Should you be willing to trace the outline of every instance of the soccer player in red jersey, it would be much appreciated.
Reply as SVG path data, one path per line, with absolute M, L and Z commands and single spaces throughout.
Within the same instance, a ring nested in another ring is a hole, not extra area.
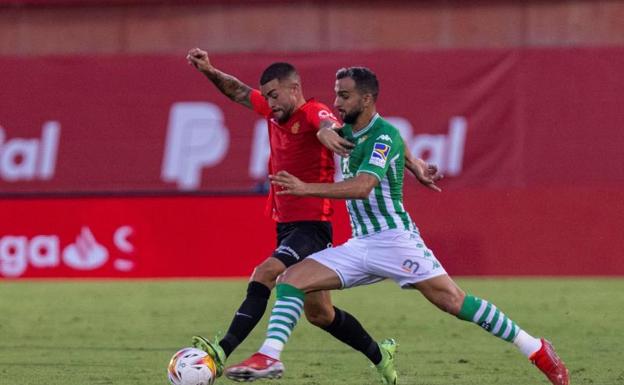
M 285 169 L 311 183 L 333 183 L 334 164 L 332 151 L 345 156 L 353 145 L 339 136 L 334 130 L 341 126 L 328 107 L 312 99 L 306 100 L 303 95 L 299 76 L 295 68 L 287 63 L 275 63 L 266 68 L 260 79 L 260 90 L 254 89 L 234 77 L 215 68 L 204 50 L 196 48 L 189 51 L 186 59 L 202 73 L 227 97 L 267 118 L 271 150 L 269 166 L 270 174 Z M 331 245 L 332 237 L 331 219 L 332 211 L 329 199 L 274 194 L 275 187 L 271 186 L 268 205 L 273 218 L 277 223 L 277 247 L 271 256 L 257 266 L 250 278 L 246 297 L 235 315 L 225 336 L 219 341 L 212 342 L 202 337 L 193 337 L 193 345 L 206 351 L 216 359 L 218 376 L 222 375 L 225 361 L 232 352 L 248 335 L 264 314 L 270 294 L 278 276 L 290 266 Z M 327 331 L 338 339 L 364 354 L 376 365 L 382 362 L 382 353 L 379 346 L 352 315 L 333 306 L 328 291 L 320 291 L 306 297 L 304 311 L 308 320 L 313 324 Z M 260 355 L 256 355 L 243 364 L 247 370 L 243 373 L 229 367 L 226 373 L 229 378 L 236 380 L 251 380 L 261 377 L 280 377 L 283 371 L 282 362 Z M 408 159 L 407 166 L 422 184 L 436 190 L 437 169 L 420 160 Z

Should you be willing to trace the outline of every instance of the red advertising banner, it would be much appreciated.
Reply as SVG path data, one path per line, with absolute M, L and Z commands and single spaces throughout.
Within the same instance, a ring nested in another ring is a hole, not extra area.
M 0 200 L 0 210 L 4 218 L 12 218 L 11 222 L 3 221 L 0 225 L 0 276 L 9 277 L 177 277 L 202 276 L 237 276 L 249 274 L 256 262 L 270 255 L 275 243 L 272 221 L 262 215 L 265 198 L 207 198 L 186 197 L 182 198 L 108 198 Z
M 624 49 L 618 48 L 488 50 L 440 52 L 405 52 L 220 55 L 211 58 L 216 65 L 251 85 L 256 85 L 262 69 L 276 60 L 293 62 L 302 74 L 304 94 L 332 105 L 335 69 L 351 65 L 365 65 L 377 72 L 381 83 L 379 111 L 399 128 L 413 153 L 438 164 L 447 176 L 447 189 L 528 187 L 579 184 L 624 184 L 624 110 L 620 107 L 624 86 Z M 252 112 L 228 100 L 190 66 L 180 57 L 55 57 L 38 60 L 34 72 L 31 58 L 0 58 L 0 194 L 28 193 L 109 192 L 127 193 L 192 191 L 234 193 L 258 191 L 266 180 L 268 150 L 266 123 Z
M 274 223 L 263 215 L 265 197 L 155 197 L 145 198 L 17 199 L 0 201 L 0 279 L 77 277 L 98 278 L 189 277 L 238 277 L 250 275 L 255 265 L 270 255 L 275 246 Z M 574 276 L 589 275 L 624 276 L 621 252 L 624 247 L 624 191 L 611 189 L 580 189 L 551 188 L 531 191 L 519 190 L 490 191 L 479 190 L 436 193 L 421 189 L 405 202 L 427 243 L 451 275 L 556 276 Z M 348 239 L 350 230 L 343 203 L 337 201 L 334 225 L 334 243 L 339 244 Z
M 274 224 L 263 215 L 264 197 L 249 195 L 265 188 L 268 150 L 266 122 L 249 110 L 228 100 L 179 56 L 38 58 L 35 72 L 31 58 L 0 58 L 0 267 L 0 277 L 223 277 L 248 275 L 257 263 L 270 254 L 274 246 Z M 445 176 L 441 195 L 422 190 L 414 181 L 407 181 L 406 204 L 427 242 L 452 275 L 624 275 L 624 264 L 619 256 L 624 248 L 624 115 L 621 100 L 624 90 L 624 48 L 585 48 L 430 52 L 400 52 L 233 55 L 213 56 L 213 63 L 253 86 L 264 68 L 274 61 L 290 61 L 300 69 L 305 95 L 332 105 L 335 70 L 341 66 L 366 65 L 376 71 L 382 84 L 377 110 L 399 128 L 412 153 L 439 165 Z M 350 232 L 345 213 L 339 210 L 335 226 L 335 242 L 343 242 Z M 79 198 L 91 194 L 102 197 Z

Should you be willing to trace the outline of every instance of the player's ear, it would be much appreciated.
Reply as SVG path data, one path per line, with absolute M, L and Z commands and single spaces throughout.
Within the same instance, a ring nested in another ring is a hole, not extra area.
M 301 87 L 299 83 L 298 82 L 294 82 L 291 84 L 291 88 L 293 92 L 294 93 L 301 92 Z

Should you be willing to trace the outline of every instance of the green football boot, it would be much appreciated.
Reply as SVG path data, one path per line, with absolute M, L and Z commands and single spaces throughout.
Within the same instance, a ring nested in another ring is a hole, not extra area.
M 212 342 L 205 338 L 201 336 L 192 336 L 192 345 L 196 348 L 204 351 L 214 360 L 216 368 L 216 376 L 219 377 L 223 374 L 224 367 L 226 359 L 226 355 L 222 348 L 219 344 L 217 338 Z
M 379 343 L 379 347 L 382 355 L 382 359 L 380 363 L 376 367 L 379 374 L 384 385 L 397 385 L 397 373 L 395 368 L 394 361 L 397 350 L 397 342 L 393 339 L 385 339 Z

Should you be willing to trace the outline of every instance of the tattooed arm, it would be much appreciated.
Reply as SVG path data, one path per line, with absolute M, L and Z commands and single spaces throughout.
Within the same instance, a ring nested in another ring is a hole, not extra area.
M 189 51 L 186 57 L 189 63 L 202 73 L 226 96 L 233 101 L 238 103 L 248 108 L 252 108 L 250 97 L 251 87 L 250 87 L 236 78 L 217 69 L 212 65 L 206 52 L 198 48 L 194 48 Z

